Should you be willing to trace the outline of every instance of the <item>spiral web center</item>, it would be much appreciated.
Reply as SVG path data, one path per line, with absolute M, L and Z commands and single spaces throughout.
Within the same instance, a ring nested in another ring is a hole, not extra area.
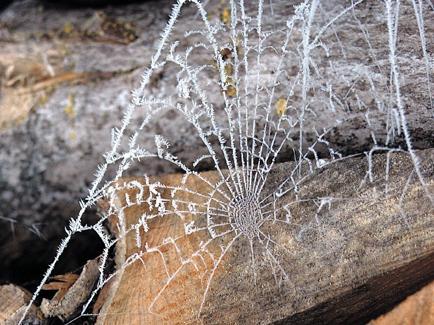
M 245 197 L 237 197 L 233 199 L 229 206 L 230 210 L 229 214 L 231 223 L 234 228 L 242 233 L 249 238 L 252 238 L 259 235 L 259 230 L 260 224 L 263 218 L 260 206 L 258 201 L 256 197 L 252 195 Z

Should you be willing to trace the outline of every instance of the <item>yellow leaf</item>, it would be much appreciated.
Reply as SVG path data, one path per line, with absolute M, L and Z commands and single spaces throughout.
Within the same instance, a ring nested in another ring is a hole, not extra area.
M 287 100 L 285 98 L 281 97 L 276 101 L 276 112 L 280 117 L 284 115 L 287 109 Z
M 231 77 L 233 74 L 233 68 L 232 64 L 225 64 L 224 70 L 225 74 L 225 76 L 226 76 L 228 80 L 229 78 L 227 77 Z
M 74 28 L 71 22 L 65 22 L 63 29 L 63 32 L 68 35 L 72 33 L 74 29 Z
M 68 97 L 67 105 L 65 106 L 64 111 L 66 115 L 67 115 L 69 119 L 74 119 L 76 115 L 76 113 L 74 108 L 75 100 L 75 96 L 71 94 Z
M 220 18 L 221 20 L 225 25 L 229 25 L 231 18 L 231 14 L 229 8 L 225 7 L 227 8 L 224 8 L 221 14 Z
M 75 130 L 71 130 L 68 135 L 69 139 L 74 142 L 75 141 L 77 140 L 77 132 Z
M 229 97 L 233 97 L 236 96 L 237 92 L 236 87 L 235 87 L 231 85 L 229 85 L 226 90 L 226 92 Z

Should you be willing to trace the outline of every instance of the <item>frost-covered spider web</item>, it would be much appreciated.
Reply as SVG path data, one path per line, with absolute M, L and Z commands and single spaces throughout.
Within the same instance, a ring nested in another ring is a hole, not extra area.
M 62 254 L 78 233 L 91 230 L 98 234 L 105 247 L 99 259 L 99 278 L 80 315 L 90 314 L 92 303 L 105 285 L 135 264 L 143 265 L 144 270 L 157 259 L 161 273 L 146 275 L 157 283 L 143 298 L 142 313 L 158 314 L 166 291 L 189 266 L 197 271 L 188 276 L 200 278 L 200 297 L 193 304 L 193 317 L 200 316 L 215 276 L 226 256 L 238 242 L 244 242 L 249 262 L 248 274 L 255 281 L 261 272 L 272 273 L 276 287 L 291 283 L 291 271 L 284 262 L 286 254 L 292 254 L 276 237 L 277 232 L 302 243 L 313 232 L 319 241 L 325 232 L 332 232 L 336 220 L 327 212 L 342 198 L 327 196 L 301 196 L 304 182 L 337 162 L 356 157 L 368 162 L 361 183 L 381 182 L 384 196 L 394 175 L 389 173 L 389 157 L 397 152 L 408 156 L 414 166 L 407 183 L 419 182 L 428 200 L 434 201 L 421 169 L 417 150 L 419 143 L 413 139 L 409 126 L 433 122 L 432 69 L 433 4 L 429 1 L 416 0 L 396 1 L 245 1 L 222 2 L 179 1 L 175 3 L 149 67 L 145 72 L 119 127 L 112 132 L 112 147 L 106 154 L 77 216 L 71 219 L 66 235 L 34 296 L 34 301 L 62 258 Z M 126 240 L 131 249 L 122 264 L 108 268 L 111 252 Z M 388 161 L 384 168 L 385 178 L 378 181 L 372 167 L 376 153 L 387 153 Z M 90 225 L 85 222 L 87 210 L 101 200 L 106 206 L 98 222 Z M 317 247 L 320 255 L 333 254 L 343 249 L 347 238 L 338 234 L 333 245 Z M 176 170 L 181 174 L 161 177 L 134 172 L 152 164 L 163 171 Z M 294 220 L 291 207 L 304 201 L 313 203 L 315 209 L 307 209 L 302 220 Z M 152 85 L 155 75 L 164 75 L 166 88 L 155 90 Z M 181 116 L 183 124 L 170 125 L 171 120 L 179 121 Z

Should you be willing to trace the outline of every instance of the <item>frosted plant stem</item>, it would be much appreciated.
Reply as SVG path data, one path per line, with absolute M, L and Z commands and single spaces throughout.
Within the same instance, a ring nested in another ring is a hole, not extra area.
M 234 77 L 236 84 L 235 83 L 237 94 L 236 99 L 237 103 L 236 107 L 237 111 L 237 121 L 239 141 L 239 148 L 241 163 L 241 170 L 243 181 L 243 190 L 245 196 L 248 192 L 246 173 L 246 160 L 245 156 L 246 148 L 244 144 L 241 109 L 241 101 L 240 88 L 241 84 L 240 81 L 239 70 L 240 62 L 238 54 L 236 29 L 237 21 L 237 16 L 236 5 L 233 0 L 230 1 L 231 11 L 231 37 L 233 50 L 234 60 Z M 247 84 L 245 79 L 244 82 Z M 236 160 L 236 157 L 233 158 Z
M 307 103 L 307 93 L 309 88 L 310 68 L 309 64 L 310 62 L 310 56 L 311 46 L 309 42 L 312 25 L 316 10 L 318 6 L 318 0 L 312 0 L 309 10 L 308 14 L 307 21 L 308 22 L 304 21 L 303 26 L 302 46 L 303 50 L 302 63 L 302 93 L 301 112 L 299 118 L 299 126 L 300 130 L 299 135 L 299 156 L 301 157 L 303 154 L 303 142 L 304 122 Z M 301 174 L 301 169 L 299 169 L 299 177 Z
M 405 114 L 400 91 L 399 74 L 398 66 L 396 60 L 396 32 L 398 27 L 396 22 L 393 21 L 394 15 L 392 12 L 392 0 L 385 0 L 388 31 L 389 49 L 389 59 L 391 67 L 391 72 L 395 89 L 396 100 L 402 127 L 408 151 L 414 164 L 415 171 L 428 197 L 434 206 L 434 196 L 429 191 L 421 171 L 419 159 L 412 146 L 410 133 L 408 129 L 408 125 Z M 400 0 L 396 0 L 396 6 L 399 6 Z
M 220 73 L 220 81 L 223 89 L 225 87 L 224 82 L 226 78 L 225 73 L 223 60 L 218 48 L 217 43 L 212 33 L 210 25 L 205 11 L 200 2 L 192 0 L 197 6 L 208 31 L 208 38 L 211 45 L 213 49 L 214 55 L 217 60 Z M 221 141 L 222 137 L 218 128 L 215 123 L 214 116 L 211 116 L 211 121 L 215 130 L 219 133 L 218 137 L 221 145 L 221 149 L 224 155 L 228 168 L 230 172 L 233 184 L 239 195 L 241 194 L 241 183 L 239 174 L 240 174 L 238 166 L 237 160 L 234 161 L 236 171 L 235 173 L 238 179 L 238 183 L 233 179 L 233 175 L 232 164 L 225 149 L 223 141 Z M 223 92 L 223 96 L 226 109 L 229 105 L 228 100 L 225 92 Z M 232 150 L 236 158 L 236 148 L 232 145 L 235 143 L 231 140 Z M 231 137 L 233 137 L 233 133 L 231 132 Z M 229 121 L 231 116 L 228 116 Z M 198 87 L 197 83 L 195 87 Z
M 412 2 L 415 14 L 418 27 L 421 46 L 425 63 L 426 72 L 427 80 L 427 89 L 429 97 L 430 103 L 430 108 L 433 109 L 434 102 L 432 94 L 431 84 L 431 80 L 432 66 L 430 63 L 429 58 L 426 47 L 426 41 L 424 27 L 424 23 L 422 7 L 422 0 L 412 0 Z
M 256 64 L 256 70 L 257 68 L 256 77 L 256 87 L 253 114 L 254 118 L 257 114 L 257 110 L 259 103 L 259 85 L 261 64 L 262 44 L 263 39 L 262 32 L 262 26 L 263 4 L 263 0 L 259 0 L 258 6 L 257 23 L 258 47 L 257 51 Z M 254 160 L 256 149 L 256 120 L 252 118 L 252 131 L 251 136 L 252 140 L 251 153 L 251 169 L 249 185 L 249 192 L 253 192 L 254 183 L 253 176 L 257 177 L 258 171 L 254 172 Z
M 278 78 L 280 74 L 283 61 L 286 56 L 287 52 L 287 48 L 292 30 L 292 28 L 288 27 L 284 43 L 282 47 L 282 53 L 279 60 L 277 67 L 273 84 L 267 107 L 267 110 L 265 119 L 266 123 L 263 132 L 262 140 L 261 145 L 258 156 L 261 157 L 264 149 L 264 144 L 268 136 L 271 129 L 271 125 L 269 125 L 270 114 L 272 110 L 271 108 L 275 93 L 275 86 L 277 83 Z M 274 141 L 278 132 L 280 124 L 284 114 L 282 114 L 279 117 L 278 125 L 276 129 L 275 136 L 272 143 L 271 142 L 270 148 L 273 149 Z M 257 194 L 258 181 L 255 175 L 255 180 L 253 184 L 253 191 Z M 257 172 L 260 172 L 261 166 L 261 159 L 258 159 L 258 163 L 256 168 Z M 264 165 L 266 164 L 271 150 L 269 150 L 264 160 Z
M 247 192 L 250 191 L 250 187 L 251 175 L 250 171 L 253 167 L 250 160 L 248 147 L 249 129 L 249 112 L 251 108 L 251 104 L 249 100 L 248 84 L 249 80 L 248 78 L 249 74 L 249 69 L 248 56 L 247 50 L 249 49 L 248 42 L 248 27 L 246 22 L 247 20 L 246 12 L 245 11 L 244 0 L 240 0 L 240 7 L 242 24 L 243 30 L 243 43 L 244 47 L 243 60 L 245 73 L 244 76 L 244 81 L 245 103 L 244 102 L 245 110 L 245 143 L 246 165 L 246 177 L 248 182 L 246 186 L 247 188 Z

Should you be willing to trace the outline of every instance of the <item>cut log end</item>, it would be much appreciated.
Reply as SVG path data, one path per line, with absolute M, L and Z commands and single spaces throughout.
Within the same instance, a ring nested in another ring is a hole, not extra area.
M 284 196 L 278 207 L 290 203 L 294 228 L 275 223 L 263 224 L 260 229 L 271 237 L 266 245 L 246 236 L 240 228 L 239 236 L 215 238 L 208 232 L 185 233 L 185 226 L 194 221 L 200 225 L 194 214 L 186 214 L 183 218 L 166 216 L 149 221 L 148 230 L 140 227 L 139 231 L 126 233 L 121 231 L 140 224 L 141 216 L 153 213 L 147 203 L 133 204 L 124 209 L 122 217 L 114 213 L 109 220 L 119 239 L 116 261 L 118 273 L 110 287 L 111 292 L 98 318 L 99 324 L 122 324 L 199 322 L 204 323 L 289 323 L 293 324 L 320 323 L 343 323 L 362 324 L 381 314 L 434 278 L 433 207 L 425 195 L 425 191 L 417 181 L 411 182 L 403 195 L 403 190 L 413 170 L 411 159 L 405 153 L 390 154 L 387 194 L 382 186 L 387 155 L 376 155 L 372 162 L 373 183 L 366 181 L 367 162 L 365 158 L 351 158 L 329 166 L 302 184 L 297 199 L 292 192 Z M 421 165 L 430 192 L 434 191 L 434 150 L 420 151 Z M 332 198 L 330 208 L 321 218 L 321 227 L 313 229 L 306 226 L 314 220 L 309 218 L 318 208 L 318 201 L 303 198 Z M 265 194 L 273 191 L 272 185 L 280 182 L 291 168 L 291 163 L 278 165 L 271 175 Z M 137 197 L 138 189 L 125 186 L 117 194 L 116 208 L 126 207 L 126 199 Z M 196 177 L 189 177 L 185 186 L 197 193 L 209 193 L 209 184 Z M 200 204 L 201 200 L 187 193 L 172 195 L 171 191 L 158 189 L 162 200 L 176 198 Z M 150 181 L 174 188 L 182 183 L 183 175 L 168 175 Z M 220 179 L 215 171 L 201 174 L 210 184 Z M 145 184 L 142 178 L 117 181 L 126 184 L 133 181 Z M 134 262 L 125 264 L 135 256 L 141 256 Z M 144 198 L 149 194 L 145 185 Z M 204 250 L 199 247 L 209 242 Z M 276 219 L 284 217 L 281 212 Z

